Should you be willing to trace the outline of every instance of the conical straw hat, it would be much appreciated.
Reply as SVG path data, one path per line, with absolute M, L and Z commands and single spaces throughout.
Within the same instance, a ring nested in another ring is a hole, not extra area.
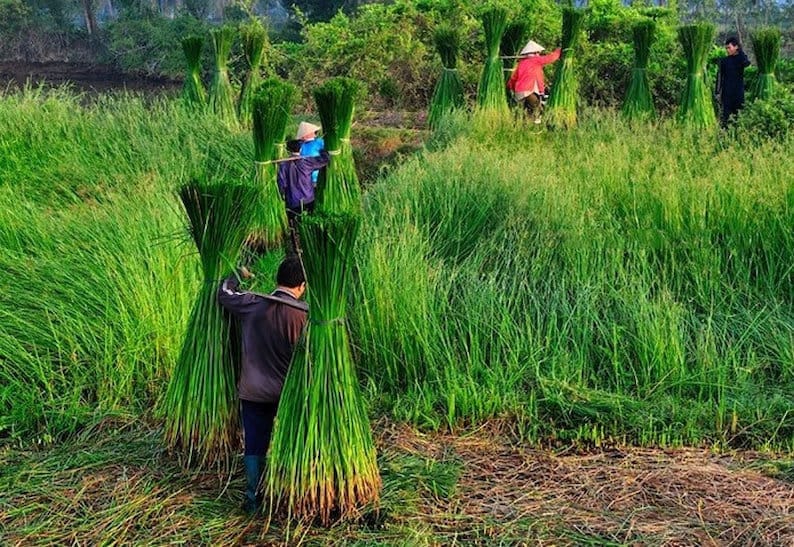
M 299 124 L 296 135 L 296 139 L 302 140 L 308 137 L 314 137 L 316 132 L 322 129 L 318 126 L 304 121 Z
M 545 49 L 543 46 L 532 40 L 530 40 L 524 47 L 520 52 L 520 55 L 525 55 L 533 53 L 539 53 Z

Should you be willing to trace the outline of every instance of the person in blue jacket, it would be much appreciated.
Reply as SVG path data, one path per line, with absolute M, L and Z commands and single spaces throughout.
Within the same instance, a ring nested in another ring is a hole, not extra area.
M 304 121 L 299 124 L 295 139 L 301 142 L 300 156 L 305 157 L 319 157 L 322 150 L 324 150 L 324 140 L 318 134 L 321 128 L 313 124 Z M 316 186 L 319 174 L 319 170 L 312 171 L 312 183 Z

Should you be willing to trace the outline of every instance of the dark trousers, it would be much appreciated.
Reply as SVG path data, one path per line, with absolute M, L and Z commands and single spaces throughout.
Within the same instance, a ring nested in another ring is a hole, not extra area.
M 241 408 L 244 436 L 244 452 L 245 456 L 255 456 L 264 457 L 267 452 L 270 441 L 273 425 L 279 403 L 264 403 L 241 400 Z
M 524 108 L 529 115 L 534 119 L 539 118 L 541 109 L 541 99 L 539 95 L 535 93 L 531 93 L 522 100 Z
M 286 250 L 288 254 L 297 254 L 300 247 L 298 228 L 302 214 L 311 213 L 314 211 L 315 202 L 313 201 L 309 203 L 303 203 L 300 207 L 290 208 L 288 207 L 286 211 L 288 220 L 290 236 L 289 238 L 290 248 Z
M 721 106 L 721 123 L 724 128 L 731 122 L 731 118 L 737 116 L 739 112 L 743 107 L 744 103 L 743 102 L 736 101 L 734 102 L 724 102 Z

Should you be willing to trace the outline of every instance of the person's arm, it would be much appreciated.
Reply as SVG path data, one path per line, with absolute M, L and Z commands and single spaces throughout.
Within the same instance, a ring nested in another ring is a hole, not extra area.
M 740 50 L 738 54 L 740 57 L 740 63 L 743 68 L 750 66 L 750 61 L 744 50 Z
M 239 281 L 236 275 L 233 273 L 223 281 L 218 289 L 217 298 L 222 307 L 237 317 L 247 314 L 254 305 L 262 301 L 263 297 L 254 293 L 243 291 L 239 291 Z
M 293 347 L 297 344 L 304 331 L 307 320 L 307 313 L 296 309 L 291 309 L 287 317 L 286 325 L 287 337 L 290 343 Z
M 307 167 L 309 171 L 314 171 L 326 166 L 329 162 L 330 157 L 328 151 L 324 149 L 319 151 L 319 156 L 315 157 L 305 157 L 300 160 Z
M 555 62 L 560 58 L 561 54 L 561 48 L 557 48 L 551 53 L 547 55 L 541 56 L 539 58 L 540 64 L 544 65 Z

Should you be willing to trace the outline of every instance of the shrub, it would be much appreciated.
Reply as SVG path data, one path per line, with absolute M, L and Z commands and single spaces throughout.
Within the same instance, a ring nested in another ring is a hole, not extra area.
M 735 129 L 738 134 L 753 140 L 777 140 L 782 141 L 789 137 L 794 129 L 794 95 L 787 91 L 778 88 L 768 99 L 755 101 L 746 106 L 739 114 Z

